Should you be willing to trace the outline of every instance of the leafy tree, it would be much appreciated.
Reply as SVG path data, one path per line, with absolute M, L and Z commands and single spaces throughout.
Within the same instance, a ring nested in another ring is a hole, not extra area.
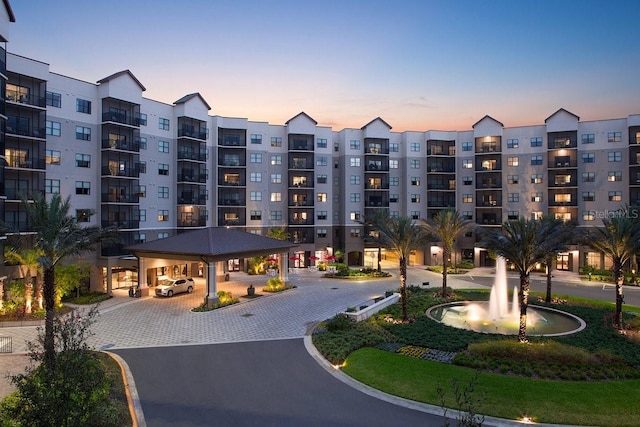
M 634 207 L 625 206 L 608 218 L 602 218 L 602 227 L 597 227 L 590 231 L 586 239 L 588 244 L 595 249 L 602 252 L 612 260 L 614 278 L 616 286 L 616 307 L 614 325 L 618 328 L 622 328 L 622 305 L 624 301 L 623 290 L 624 277 L 623 268 L 624 264 L 632 258 L 632 256 L 640 250 L 640 222 L 638 219 L 638 208 Z
M 267 237 L 283 241 L 289 240 L 291 234 L 287 232 L 286 228 L 273 228 L 268 231 L 267 236 Z
M 407 295 L 406 291 L 407 269 L 408 260 L 412 251 L 417 249 L 427 242 L 427 237 L 423 228 L 410 217 L 401 216 L 395 217 L 391 217 L 386 209 L 379 209 L 372 218 L 366 220 L 366 224 L 374 231 L 368 238 L 370 241 L 378 244 L 385 248 L 395 252 L 399 258 L 400 280 L 400 288 L 402 312 L 402 317 L 403 321 L 407 321 Z
M 551 216 L 544 216 L 541 220 L 551 222 L 556 222 L 559 228 L 558 233 L 553 236 L 553 238 L 558 239 L 555 252 L 549 252 L 545 260 L 546 267 L 546 288 L 545 303 L 551 303 L 552 278 L 553 264 L 553 259 L 558 253 L 566 250 L 569 243 L 574 236 L 576 224 L 574 221 L 566 222 L 561 219 L 558 219 Z
M 442 297 L 446 297 L 447 293 L 447 277 L 448 263 L 454 248 L 455 242 L 464 234 L 474 229 L 474 224 L 470 221 L 464 218 L 454 209 L 444 209 L 434 216 L 422 222 L 425 232 L 436 240 L 442 243 L 443 249 L 443 266 Z
M 544 261 L 550 253 L 557 253 L 560 246 L 564 244 L 558 234 L 563 232 L 560 222 L 552 221 L 545 221 L 541 219 L 529 220 L 522 217 L 517 220 L 508 221 L 503 224 L 501 231 L 485 231 L 481 245 L 506 259 L 508 259 L 519 273 L 520 279 L 519 299 L 520 307 L 520 314 L 518 340 L 522 342 L 527 342 L 526 329 L 528 299 L 530 288 L 530 272 L 534 269 L 536 264 Z
M 5 249 L 4 257 L 7 262 L 18 265 L 25 283 L 25 314 L 32 314 L 33 285 L 33 271 L 35 270 L 38 276 L 38 272 L 40 252 L 35 249 L 21 249 L 8 246 Z
M 90 265 L 84 262 L 65 265 L 60 265 L 56 270 L 55 278 L 56 286 L 56 306 L 59 306 L 63 297 L 68 296 L 75 290 L 76 292 L 76 296 L 79 297 L 82 284 L 87 282 L 90 278 Z

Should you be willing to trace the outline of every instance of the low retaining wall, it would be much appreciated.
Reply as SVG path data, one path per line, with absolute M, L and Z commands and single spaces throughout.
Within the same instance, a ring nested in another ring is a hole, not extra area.
M 368 305 L 363 308 L 353 312 L 349 312 L 345 311 L 342 313 L 358 322 L 365 320 L 372 316 L 376 313 L 382 309 L 398 302 L 400 298 L 400 293 L 394 293 L 387 297 L 383 297 L 378 301 Z

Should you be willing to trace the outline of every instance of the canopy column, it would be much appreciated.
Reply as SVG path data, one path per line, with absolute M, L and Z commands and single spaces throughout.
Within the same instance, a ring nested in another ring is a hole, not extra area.
M 207 286 L 207 294 L 204 301 L 207 306 L 219 303 L 218 302 L 217 290 L 216 273 L 217 269 L 216 266 L 216 262 L 210 260 L 207 264 L 206 278 Z

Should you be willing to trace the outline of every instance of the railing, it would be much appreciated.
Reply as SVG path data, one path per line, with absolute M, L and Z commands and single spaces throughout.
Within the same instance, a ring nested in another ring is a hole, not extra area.
M 7 90 L 6 93 L 6 100 L 10 102 L 14 102 L 44 108 L 46 107 L 46 99 L 43 97 L 35 95 L 30 95 L 26 96 L 21 94 L 17 91 Z
M 102 139 L 102 149 L 112 149 L 129 151 L 136 152 L 140 152 L 140 143 L 136 141 L 133 142 L 125 140 L 113 139 Z
M 12 353 L 12 337 L 10 336 L 0 336 L 0 353 Z
M 106 112 L 102 114 L 102 122 L 113 122 L 133 126 L 139 127 L 141 121 L 140 117 L 132 117 L 126 114 L 119 113 L 115 112 Z
M 124 194 L 124 195 L 109 193 L 101 193 L 101 201 L 106 203 L 110 202 L 115 203 L 135 203 L 135 204 L 139 203 L 139 198 L 140 198 L 139 194 Z
M 140 169 L 136 168 L 126 168 L 122 170 L 116 167 L 103 166 L 101 170 L 103 176 L 114 176 L 121 177 L 138 178 L 140 174 Z
M 206 153 L 199 153 L 190 151 L 180 150 L 177 155 L 177 159 L 180 160 L 184 160 L 203 161 L 203 162 L 207 160 L 207 156 Z
M 207 197 L 205 196 L 188 196 L 184 197 L 180 197 L 178 200 L 178 204 L 200 205 L 206 205 Z
M 201 129 L 198 131 L 193 130 L 195 129 L 185 128 L 180 128 L 182 129 L 178 129 L 178 137 L 186 137 L 198 139 L 202 140 L 206 140 L 207 139 L 209 134 L 209 130 L 207 128 Z
M 182 220 L 178 220 L 177 225 L 179 227 L 201 227 L 206 226 L 207 221 L 206 218 L 199 218 L 201 219 Z
M 46 132 L 44 128 L 35 127 L 18 125 L 11 124 L 7 122 L 5 129 L 5 135 L 15 135 L 32 137 L 37 138 L 46 138 Z
M 45 159 L 38 159 L 36 158 L 32 159 L 28 159 L 10 158 L 6 165 L 7 167 L 29 169 L 36 169 L 43 170 L 46 168 L 46 164 Z
M 135 220 L 117 221 L 102 220 L 101 225 L 103 228 L 114 226 L 114 227 L 118 227 L 120 229 L 138 229 L 139 227 L 139 221 Z

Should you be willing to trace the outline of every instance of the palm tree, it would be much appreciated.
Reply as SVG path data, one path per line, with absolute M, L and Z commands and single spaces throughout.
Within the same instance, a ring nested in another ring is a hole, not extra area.
M 565 251 L 569 242 L 571 241 L 574 235 L 576 225 L 575 221 L 566 222 L 561 219 L 558 219 L 551 216 L 543 216 L 541 220 L 551 222 L 556 222 L 559 228 L 557 233 L 554 238 L 558 239 L 555 252 L 549 252 L 545 260 L 546 270 L 546 288 L 545 303 L 551 303 L 552 273 L 553 257 L 559 253 Z
M 436 240 L 442 243 L 443 249 L 443 266 L 442 297 L 446 297 L 447 293 L 447 272 L 448 262 L 454 249 L 455 241 L 469 231 L 473 230 L 474 226 L 472 222 L 464 218 L 454 209 L 449 208 L 440 211 L 436 215 L 422 223 L 425 232 Z
M 33 193 L 32 202 L 23 197 L 22 203 L 26 212 L 27 221 L 32 232 L 29 237 L 34 238 L 33 247 L 40 252 L 39 263 L 42 267 L 44 276 L 43 291 L 45 310 L 45 331 L 43 343 L 44 354 L 43 359 L 47 366 L 52 367 L 55 361 L 54 324 L 55 292 L 55 267 L 64 258 L 75 256 L 94 249 L 98 243 L 102 241 L 115 240 L 115 228 L 104 229 L 94 226 L 84 227 L 80 226 L 75 216 L 69 214 L 71 206 L 69 196 L 64 201 L 59 194 L 54 194 L 49 202 L 41 193 Z
M 503 224 L 501 231 L 486 231 L 482 243 L 484 247 L 509 260 L 519 273 L 520 279 L 519 299 L 520 307 L 520 314 L 518 340 L 522 342 L 527 342 L 526 329 L 528 299 L 530 288 L 530 272 L 534 269 L 536 264 L 544 261 L 550 252 L 556 253 L 560 240 L 557 236 L 560 231 L 560 223 L 554 221 L 530 220 L 521 217 L 517 220 L 508 221 Z
M 629 207 L 623 207 L 619 213 L 608 218 L 602 218 L 603 227 L 598 227 L 591 231 L 587 237 L 587 241 L 590 246 L 611 258 L 613 265 L 613 270 L 616 287 L 616 307 L 614 325 L 618 328 L 622 328 L 622 318 L 623 290 L 622 286 L 624 282 L 623 266 L 640 249 L 640 225 L 637 214 L 637 208 Z
M 410 217 L 399 216 L 392 218 L 387 210 L 381 209 L 369 220 L 365 222 L 374 232 L 368 237 L 369 241 L 376 243 L 387 249 L 396 252 L 399 258 L 400 282 L 400 288 L 402 312 L 402 320 L 407 321 L 407 298 L 406 291 L 407 269 L 408 258 L 411 252 L 426 243 L 426 235 L 422 227 L 418 224 Z
M 11 247 L 5 248 L 5 258 L 8 262 L 19 265 L 25 285 L 25 314 L 32 314 L 33 286 L 33 277 L 32 273 L 35 269 L 37 277 L 38 272 L 40 252 L 35 249 L 22 249 Z

